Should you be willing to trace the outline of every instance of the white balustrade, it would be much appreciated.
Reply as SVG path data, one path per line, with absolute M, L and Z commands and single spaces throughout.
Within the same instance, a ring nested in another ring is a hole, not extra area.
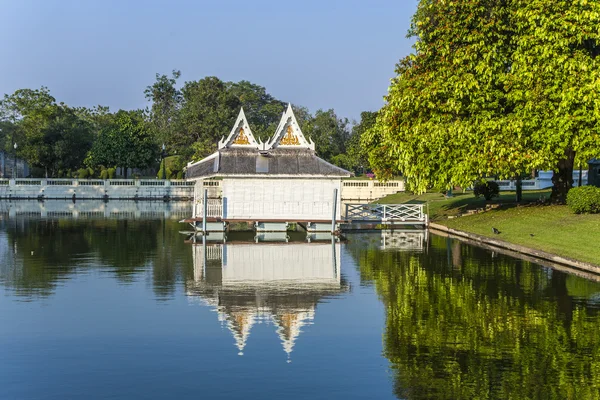
M 357 222 L 359 221 L 372 222 L 414 223 L 422 223 L 427 224 L 428 220 L 427 214 L 425 213 L 423 204 L 346 204 L 345 220 Z

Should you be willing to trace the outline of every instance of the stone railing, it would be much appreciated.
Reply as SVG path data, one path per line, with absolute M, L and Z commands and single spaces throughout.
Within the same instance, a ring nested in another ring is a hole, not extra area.
M 541 190 L 549 188 L 553 186 L 552 179 L 553 175 L 553 171 L 540 171 L 537 178 L 534 179 L 522 180 L 522 190 Z M 516 190 L 516 180 L 497 180 L 495 181 L 499 186 L 500 190 L 512 191 Z M 573 187 L 579 186 L 579 170 L 573 170 Z M 588 171 L 583 170 L 582 173 L 582 185 L 587 185 L 588 179 Z
M 342 181 L 341 200 L 344 201 L 373 201 L 395 193 L 405 191 L 405 186 L 404 181 L 398 180 L 384 182 L 380 182 L 376 180 L 356 180 L 350 179 Z
M 109 180 L 93 179 L 20 179 L 0 179 L 0 198 L 9 199 L 110 199 L 137 200 L 182 199 L 193 199 L 195 181 L 172 180 L 113 179 Z

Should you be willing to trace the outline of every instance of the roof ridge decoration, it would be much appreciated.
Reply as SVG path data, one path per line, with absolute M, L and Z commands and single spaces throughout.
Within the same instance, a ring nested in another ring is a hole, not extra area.
M 229 148 L 234 147 L 259 149 L 263 147 L 263 143 L 256 140 L 251 130 L 242 108 L 241 108 L 235 123 L 229 135 L 226 139 L 221 139 L 218 144 L 218 149 Z
M 304 148 L 314 150 L 316 146 L 312 140 L 307 140 L 301 130 L 292 109 L 291 103 L 288 103 L 288 106 L 286 110 L 283 114 L 273 137 L 266 144 L 266 150 L 273 149 L 278 147 L 287 148 L 300 149 Z

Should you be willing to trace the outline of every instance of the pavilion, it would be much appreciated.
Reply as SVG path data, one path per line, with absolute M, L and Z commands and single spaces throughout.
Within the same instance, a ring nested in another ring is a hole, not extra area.
M 350 172 L 327 162 L 316 155 L 314 142 L 305 138 L 289 103 L 272 137 L 265 143 L 255 138 L 242 109 L 228 137 L 220 141 L 216 152 L 197 162 L 188 164 L 185 178 L 201 181 L 213 179 L 222 179 L 222 192 L 218 194 L 220 203 L 216 213 L 207 213 L 207 219 L 211 217 L 219 221 L 252 221 L 259 227 L 269 230 L 284 230 L 288 222 L 303 222 L 317 230 L 320 223 L 329 231 L 335 212 L 335 219 L 340 220 L 341 199 L 339 195 L 343 178 L 351 176 Z M 195 204 L 203 204 L 202 191 L 196 191 Z M 203 211 L 194 215 L 203 216 Z M 197 184 L 198 189 L 204 187 Z

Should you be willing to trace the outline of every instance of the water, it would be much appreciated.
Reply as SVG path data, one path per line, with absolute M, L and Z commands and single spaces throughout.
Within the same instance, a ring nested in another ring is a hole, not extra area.
M 0 399 L 161 399 L 165 398 L 362 399 L 404 398 L 409 399 L 595 399 L 600 397 L 600 283 L 438 237 L 416 233 L 385 235 L 380 233 L 351 235 L 346 243 L 303 239 L 292 234 L 289 243 L 255 242 L 252 234 L 231 234 L 226 245 L 188 241 L 179 231 L 187 228 L 171 219 L 47 219 L 6 216 L 0 223 Z

